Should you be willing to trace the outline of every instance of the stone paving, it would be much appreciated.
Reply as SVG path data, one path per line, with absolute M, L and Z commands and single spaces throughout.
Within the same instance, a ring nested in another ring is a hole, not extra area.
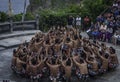
M 0 41 L 0 46 L 2 46 L 6 48 L 16 45 L 18 45 L 25 41 L 26 39 L 27 42 L 31 40 L 30 39 L 35 35 L 29 35 L 27 36 L 23 36 L 19 37 L 9 38 L 1 40 Z
M 33 37 L 36 32 L 41 32 L 38 30 L 34 30 L 32 31 L 17 31 L 10 33 L 0 34 L 0 50 L 2 50 L 8 48 L 14 47 L 17 46 L 22 43 L 26 40 L 28 43 L 32 37 Z
M 11 49 L 7 49 L 0 51 L 0 82 L 2 82 L 2 80 L 6 79 L 7 80 L 11 80 L 11 82 L 31 82 L 29 80 L 21 77 L 13 73 L 10 67 L 12 56 L 12 52 L 14 48 L 9 48 Z M 120 81 L 120 66 L 114 71 L 112 71 L 103 75 L 99 76 L 96 76 L 96 77 L 89 80 L 88 82 L 120 82 L 119 79 Z M 115 46 L 111 44 L 107 43 L 105 43 L 109 46 L 114 46 L 112 47 L 116 48 L 117 53 L 118 57 L 119 61 L 120 59 L 120 44 L 119 46 Z M 74 77 L 72 77 L 72 81 L 70 82 L 80 82 Z M 47 79 L 42 79 L 44 80 L 40 82 L 49 82 L 48 77 Z M 25 36 L 25 38 L 29 40 L 28 37 L 30 38 L 30 36 Z M 85 36 L 86 36 L 84 33 L 82 34 Z M 23 38 L 18 38 L 20 40 Z M 14 41 L 13 43 L 15 43 Z

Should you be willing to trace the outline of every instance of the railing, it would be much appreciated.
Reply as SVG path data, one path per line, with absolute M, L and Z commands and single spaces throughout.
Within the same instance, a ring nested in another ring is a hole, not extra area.
M 10 23 L 7 22 L 5 23 L 0 24 L 0 33 L 7 32 L 9 32 L 11 28 L 10 27 Z
M 31 20 L 31 21 L 17 22 L 11 22 L 13 21 L 10 22 L 0 23 L 0 33 L 11 32 L 17 30 L 28 30 L 37 29 L 38 31 L 39 27 L 39 20 Z

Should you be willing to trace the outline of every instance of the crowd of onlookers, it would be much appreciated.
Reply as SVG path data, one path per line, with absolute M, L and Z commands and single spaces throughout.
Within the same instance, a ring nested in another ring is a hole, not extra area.
M 110 42 L 116 45 L 116 44 L 120 44 L 120 0 L 118 0 L 114 2 L 112 6 L 113 7 L 110 7 L 108 11 L 101 15 L 100 15 L 96 18 L 96 22 L 95 24 L 91 23 L 91 25 L 89 29 L 88 28 L 87 32 L 90 38 L 95 39 L 106 42 Z

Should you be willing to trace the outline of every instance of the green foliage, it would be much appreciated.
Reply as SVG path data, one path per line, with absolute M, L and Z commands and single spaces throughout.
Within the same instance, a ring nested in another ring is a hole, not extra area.
M 112 0 L 83 0 L 82 5 L 83 3 L 82 9 L 81 7 L 82 10 L 88 12 L 86 14 L 90 13 L 89 14 L 89 16 L 91 16 L 93 20 L 97 17 L 95 16 L 97 16 L 101 13 L 106 9 L 108 5 L 110 6 L 112 2 L 110 1 Z M 83 11 L 83 13 L 84 13 L 84 12 Z
M 70 0 L 69 4 L 70 5 L 65 6 L 65 5 L 61 7 L 52 8 L 53 9 L 49 8 L 51 9 L 46 9 L 39 11 L 40 19 L 40 26 L 41 30 L 45 30 L 44 29 L 46 30 L 53 26 L 62 25 L 60 26 L 65 26 L 67 23 L 67 18 L 70 14 L 71 15 L 75 17 L 77 16 L 75 15 L 80 15 L 81 17 L 85 17 L 86 15 L 90 16 L 90 18 L 94 21 L 99 14 L 104 11 L 107 7 L 107 6 L 112 4 L 112 0 L 84 0 L 80 3 L 82 4 L 77 4 L 73 2 L 75 1 L 71 0 Z M 57 0 L 51 0 L 52 6 L 53 7 L 55 6 Z M 71 2 L 74 4 L 70 4 Z
M 13 16 L 13 21 L 21 21 L 22 19 L 22 15 L 24 14 L 21 13 L 19 14 L 17 14 Z M 35 18 L 33 14 L 31 13 L 26 13 L 25 15 L 25 19 L 23 20 L 33 20 Z
M 53 26 L 57 26 L 60 25 L 61 26 L 65 26 L 66 24 L 67 19 L 66 21 L 66 15 L 64 11 L 63 12 L 59 11 L 48 10 L 44 10 L 39 13 L 40 15 L 40 26 L 41 30 L 47 30 L 51 27 Z M 45 29 L 45 28 L 46 28 L 47 29 Z
M 13 21 L 21 21 L 22 19 L 22 12 L 21 14 L 17 14 L 13 16 Z
M 41 2 L 41 0 L 30 0 L 30 3 L 32 3 L 32 5 L 39 5 Z
M 34 20 L 35 18 L 33 14 L 28 12 L 27 14 L 26 12 L 25 19 L 26 20 Z
M 8 17 L 8 15 L 6 13 L 2 12 L 0 12 L 0 22 L 4 22 L 7 21 Z
M 70 6 L 63 9 L 55 9 L 57 10 L 46 9 L 39 11 L 40 19 L 40 29 L 43 30 L 47 28 L 48 29 L 53 26 L 57 26 L 60 25 L 61 26 L 65 26 L 67 23 L 67 17 L 70 15 L 74 16 L 74 17 L 79 14 L 80 14 L 80 10 L 81 12 L 80 7 L 79 5 L 70 5 Z
M 86 17 L 84 16 L 88 15 L 94 20 L 95 20 L 97 16 L 107 8 L 107 6 L 112 4 L 113 0 L 82 0 L 81 4 L 80 2 L 79 4 L 79 0 L 51 0 L 51 6 L 50 8 L 46 8 L 45 10 L 44 6 L 46 5 L 45 3 L 49 1 L 45 0 L 30 0 L 30 2 L 33 8 L 35 5 L 35 9 L 37 9 L 37 6 L 43 6 L 43 10 L 42 7 L 38 12 L 40 18 L 39 22 L 40 20 L 40 29 L 45 31 L 49 29 L 50 27 L 55 26 L 59 26 L 57 25 L 64 26 L 67 24 L 67 18 L 70 14 L 71 15 L 75 17 L 78 15 L 82 16 L 80 17 Z M 31 20 L 35 19 L 35 16 L 31 13 L 27 12 L 25 16 L 25 20 Z M 21 21 L 22 19 L 22 13 L 20 14 L 14 15 L 13 17 L 13 21 Z M 6 21 L 8 17 L 7 16 L 5 13 L 0 13 L 1 15 L 0 17 L 1 17 L 0 21 L 4 22 L 5 21 Z

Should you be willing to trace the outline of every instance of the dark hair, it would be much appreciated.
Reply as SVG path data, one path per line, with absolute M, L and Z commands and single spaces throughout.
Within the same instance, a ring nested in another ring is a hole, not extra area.
M 108 59 L 109 55 L 108 53 L 105 53 L 105 58 Z
M 20 54 L 19 54 L 19 58 L 22 59 L 20 58 L 24 56 Z
M 74 35 L 74 39 L 77 40 L 78 38 L 78 36 L 76 35 Z
M 81 57 L 80 59 L 80 63 L 84 63 L 84 61 Z
M 55 43 L 59 43 L 59 39 L 55 39 Z
M 53 33 L 52 29 L 49 33 Z
M 103 43 L 101 43 L 101 46 L 105 46 L 105 44 Z
M 54 58 L 50 59 L 52 60 L 52 64 L 55 64 L 56 63 L 56 59 Z
M 79 38 L 82 39 L 82 37 L 83 36 L 79 35 Z
M 31 61 L 33 65 L 36 65 L 37 63 L 35 56 Z
M 39 38 L 38 39 L 37 37 L 36 42 L 39 42 Z
M 67 58 L 64 54 L 62 58 L 64 59 L 62 60 L 64 60 L 68 59 Z
M 67 41 L 70 41 L 70 38 L 66 38 Z
M 93 57 L 89 57 L 88 60 L 94 60 L 94 58 Z
M 94 41 L 92 42 L 96 44 L 96 40 L 92 40 Z
M 71 64 L 71 60 L 69 58 L 66 63 L 67 66 L 70 66 Z
M 100 55 L 102 55 L 102 51 L 99 51 Z
M 16 53 L 16 49 L 15 50 L 14 48 L 13 53 Z
M 23 48 L 23 52 L 25 53 L 26 52 L 26 48 Z
M 83 47 L 85 51 L 88 51 L 88 47 L 85 46 Z
M 47 45 L 49 43 L 49 39 L 47 39 L 46 42 Z
M 32 54 L 31 52 L 28 53 L 30 57 Z
M 113 55 L 114 53 L 115 55 L 116 51 L 113 47 L 110 47 L 110 48 L 112 52 Z

